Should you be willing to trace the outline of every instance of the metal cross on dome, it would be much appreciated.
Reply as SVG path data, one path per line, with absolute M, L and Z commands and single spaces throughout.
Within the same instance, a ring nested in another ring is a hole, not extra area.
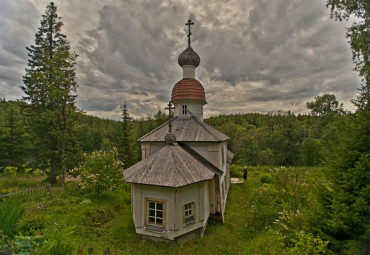
M 188 36 L 187 34 L 188 40 L 188 46 L 190 47 L 191 42 L 190 37 L 192 33 L 191 32 L 191 27 L 189 26 L 194 25 L 194 21 L 193 23 L 190 18 L 187 23 L 184 25 L 188 26 Z
M 171 101 L 168 101 L 170 102 L 166 105 L 169 106 L 164 109 L 169 110 L 169 132 L 172 132 L 172 127 L 171 118 L 172 112 L 170 111 L 175 109 L 174 105 L 173 107 Z

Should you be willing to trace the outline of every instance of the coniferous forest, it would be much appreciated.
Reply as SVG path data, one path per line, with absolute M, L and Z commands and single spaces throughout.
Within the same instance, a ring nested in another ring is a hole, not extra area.
M 330 152 L 332 146 L 338 142 L 338 129 L 348 120 L 354 117 L 353 113 L 344 112 L 342 108 L 328 107 L 324 113 L 303 115 L 286 112 L 279 112 L 267 114 L 256 113 L 223 115 L 207 118 L 206 122 L 229 136 L 228 148 L 236 155 L 234 160 L 236 164 L 255 166 L 259 165 L 276 166 L 322 166 Z M 140 119 L 130 119 L 127 108 L 120 121 L 115 121 L 91 116 L 78 112 L 75 117 L 76 129 L 74 134 L 80 154 L 101 150 L 105 151 L 114 147 L 119 148 L 123 147 L 132 154 L 125 161 L 130 160 L 129 166 L 139 160 L 141 151 L 136 140 L 140 137 L 168 120 L 168 115 L 160 112 L 152 116 L 148 115 Z M 1 120 L 1 144 L 4 151 L 1 155 L 1 167 L 11 166 L 18 167 L 20 172 L 29 167 L 43 168 L 42 162 L 37 162 L 37 146 L 31 138 L 36 136 L 29 127 L 30 121 L 28 105 L 21 101 L 7 101 L 0 102 Z M 70 163 L 69 169 L 76 167 L 81 160 L 76 157 L 74 161 Z M 326 96 L 330 95 L 317 96 L 315 102 Z M 334 98 L 333 104 L 338 103 Z M 123 143 L 125 135 L 127 141 Z M 320 102 L 325 105 L 328 102 Z
M 351 99 L 356 111 L 347 112 L 333 94 L 317 95 L 313 101 L 307 103 L 308 114 L 277 111 L 272 113 L 243 113 L 223 115 L 208 118 L 204 121 L 231 137 L 227 146 L 235 155 L 231 169 L 231 176 L 241 178 L 244 165 L 249 168 L 248 181 L 231 186 L 225 216 L 225 224 L 210 222 L 204 237 L 181 244 L 157 243 L 135 234 L 130 207 L 130 186 L 122 180 L 121 170 L 134 164 L 142 157 L 137 139 L 168 120 L 168 116 L 162 112 L 137 119 L 130 118 L 130 111 L 124 103 L 120 122 L 86 115 L 75 106 L 78 90 L 75 68 L 79 56 L 71 51 L 66 35 L 62 33 L 63 24 L 53 3 L 48 4 L 35 37 L 35 43 L 27 48 L 29 58 L 22 86 L 24 97 L 17 101 L 7 101 L 4 97 L 0 102 L 0 195 L 52 183 L 47 194 L 0 198 L 0 253 L 13 254 L 202 254 L 370 254 L 370 62 L 369 7 L 366 1 L 345 1 L 327 0 L 327 7 L 331 9 L 332 17 L 338 20 L 355 18 L 356 22 L 346 31 L 357 70 L 362 79 L 356 98 Z

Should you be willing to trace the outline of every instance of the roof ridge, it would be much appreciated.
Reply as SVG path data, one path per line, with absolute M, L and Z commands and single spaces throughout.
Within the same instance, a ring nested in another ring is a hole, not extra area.
M 206 129 L 207 132 L 216 140 L 218 140 L 212 133 L 208 128 L 211 127 L 218 131 L 219 132 L 224 135 L 229 139 L 231 138 L 229 137 L 225 134 L 215 128 L 211 126 L 206 123 L 199 120 L 194 115 L 194 117 L 199 124 L 201 124 L 204 129 Z
M 182 144 L 175 143 L 173 144 L 169 144 L 130 167 L 122 171 L 126 182 L 131 183 L 136 183 L 149 185 L 173 187 L 180 187 L 212 179 L 215 174 L 221 175 L 222 171 L 208 161 L 196 152 Z M 190 175 L 184 179 L 174 178 L 174 174 L 181 177 L 182 171 L 183 170 Z M 168 161 L 168 152 L 173 152 L 172 159 Z M 175 172 L 165 172 L 169 170 L 175 170 Z M 163 168 L 163 164 L 167 165 L 169 167 Z M 161 161 L 166 158 L 165 162 Z M 184 163 L 180 162 L 185 159 Z M 156 177 L 152 174 L 159 175 Z M 189 166 L 186 162 L 190 164 Z
M 152 130 L 136 140 L 138 142 L 144 138 L 148 136 L 154 132 L 161 128 L 169 123 L 169 121 L 166 121 L 166 122 L 162 124 L 156 128 Z M 173 118 L 170 120 L 172 121 L 178 118 L 177 116 Z
M 223 174 L 222 170 L 221 170 L 210 162 L 210 161 L 205 158 L 197 152 L 194 150 L 189 146 L 184 143 L 180 142 L 177 142 L 178 145 L 193 156 L 194 156 L 198 157 L 203 164 L 206 164 L 206 166 L 213 168 L 214 172 L 219 175 L 221 175 Z

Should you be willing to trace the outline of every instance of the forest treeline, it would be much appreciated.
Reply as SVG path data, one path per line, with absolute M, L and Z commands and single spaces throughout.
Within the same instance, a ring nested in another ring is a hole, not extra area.
M 350 113 L 344 114 L 336 112 L 323 116 L 319 116 L 295 114 L 288 112 L 278 112 L 266 114 L 256 113 L 223 115 L 206 119 L 205 121 L 229 136 L 230 140 L 228 144 L 229 148 L 235 155 L 235 162 L 246 165 L 295 166 L 316 166 L 321 165 L 329 149 L 336 142 L 336 128 L 338 128 L 338 123 L 348 117 Z
M 30 126 L 30 109 L 28 104 L 22 101 L 7 101 L 3 98 L 0 102 L 0 173 L 7 167 L 17 167 L 19 171 L 23 171 L 27 168 L 39 168 L 43 170 L 47 170 L 49 166 L 37 158 L 38 154 L 38 148 L 37 135 Z M 73 158 L 68 158 L 68 169 L 71 169 L 79 165 L 83 153 L 88 153 L 99 150 L 107 151 L 113 147 L 119 148 L 122 138 L 123 125 L 122 121 L 116 121 L 87 115 L 82 112 L 78 112 L 75 117 L 76 128 L 73 134 L 75 141 L 75 147 L 72 151 L 76 152 Z M 131 163 L 132 164 L 139 160 L 140 152 L 140 145 L 136 143 L 136 139 L 168 120 L 168 116 L 163 113 L 159 112 L 154 115 L 148 115 L 137 120 L 129 119 L 129 130 L 126 130 L 131 148 L 128 148 L 133 151 Z
M 321 165 L 331 147 L 335 144 L 337 139 L 336 134 L 341 122 L 345 121 L 351 114 L 335 108 L 318 115 L 298 115 L 288 112 L 279 112 L 266 114 L 254 113 L 222 115 L 208 118 L 204 121 L 231 137 L 228 144 L 230 150 L 235 153 L 235 162 L 245 165 L 298 166 L 316 166 Z M 99 150 L 107 151 L 113 147 L 121 148 L 124 135 L 128 141 L 122 154 L 129 150 L 130 152 L 129 166 L 140 160 L 140 146 L 135 140 L 168 120 L 168 115 L 161 112 L 134 120 L 128 117 L 130 111 L 126 109 L 126 120 L 116 121 L 87 115 L 81 112 L 75 115 L 76 129 L 73 135 L 76 141 L 74 150 L 75 156 L 72 160 L 68 160 L 68 169 L 76 167 L 81 159 L 78 155 Z M 37 136 L 29 126 L 29 109 L 27 103 L 20 101 L 8 101 L 3 100 L 0 104 L 0 170 L 9 165 L 20 169 L 32 167 L 37 168 L 48 167 L 37 160 L 38 142 L 36 144 Z M 128 125 L 127 129 L 123 131 L 124 123 Z

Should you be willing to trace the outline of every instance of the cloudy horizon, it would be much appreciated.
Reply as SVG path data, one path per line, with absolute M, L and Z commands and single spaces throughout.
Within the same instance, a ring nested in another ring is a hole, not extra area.
M 76 68 L 79 87 L 77 93 L 77 107 L 90 115 L 118 120 L 121 114 L 121 107 L 126 100 L 129 114 L 136 118 L 163 111 L 170 97 L 174 84 L 182 78 L 182 71 L 177 62 L 178 55 L 187 47 L 187 28 L 184 24 L 190 17 L 195 24 L 192 28 L 192 46 L 202 59 L 196 71 L 196 77 L 205 88 L 207 104 L 204 109 L 205 117 L 222 114 L 289 111 L 296 113 L 307 113 L 306 102 L 313 101 L 314 97 L 326 93 L 334 94 L 347 110 L 354 110 L 350 100 L 355 98 L 361 79 L 355 71 L 350 47 L 345 36 L 349 23 L 332 20 L 323 0 L 310 1 L 298 0 L 294 1 L 278 0 L 273 1 L 227 0 L 207 1 L 107 0 L 95 0 L 87 1 L 66 0 L 54 2 L 63 21 L 62 33 L 66 34 L 73 50 L 79 55 Z M 8 100 L 20 99 L 23 95 L 20 88 L 27 62 L 26 48 L 32 44 L 40 23 L 41 17 L 50 1 L 40 0 L 5 0 L 0 2 L 0 98 L 4 97 Z

